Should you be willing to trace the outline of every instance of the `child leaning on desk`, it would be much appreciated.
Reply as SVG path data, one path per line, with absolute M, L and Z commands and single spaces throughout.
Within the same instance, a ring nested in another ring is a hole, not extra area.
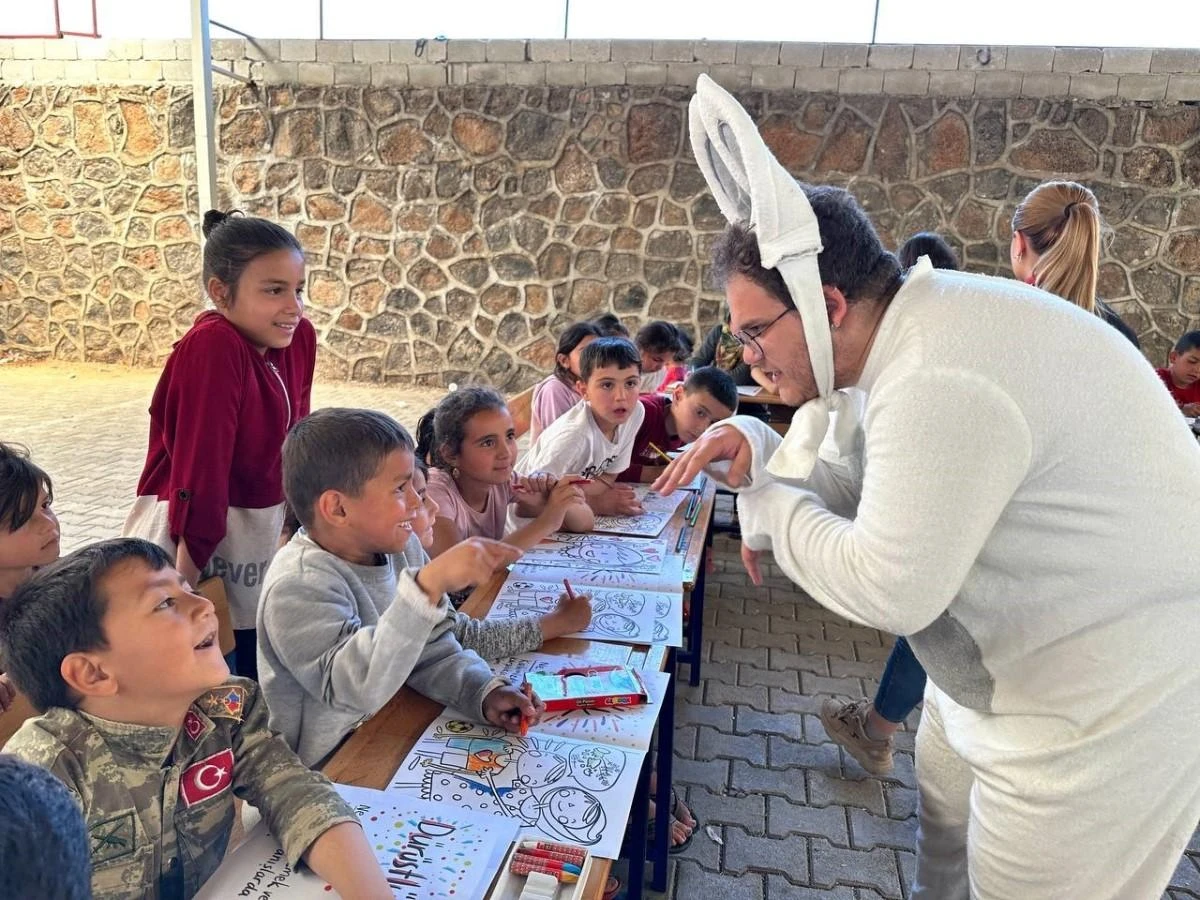
M 614 479 L 630 465 L 635 438 L 646 413 L 638 400 L 641 357 L 633 343 L 626 338 L 599 338 L 588 345 L 580 357 L 581 392 L 585 400 L 559 418 L 543 432 L 516 468 L 523 474 L 544 472 L 559 477 L 573 472 L 593 481 L 583 489 L 592 511 L 599 515 L 629 515 L 641 513 L 642 507 L 631 487 L 614 486 Z
M 28 720 L 5 746 L 6 751 L 49 770 L 67 785 L 81 809 L 91 840 L 91 889 L 97 900 L 137 900 L 193 896 L 222 861 L 235 820 L 234 795 L 256 806 L 283 847 L 290 866 L 302 859 L 344 897 L 384 898 L 392 896 L 353 812 L 321 774 L 310 771 L 268 726 L 266 706 L 254 681 L 231 677 L 217 640 L 217 620 L 211 603 L 191 590 L 163 549 L 143 539 L 123 538 L 95 543 L 47 566 L 18 588 L 0 609 L 0 650 L 13 679 L 42 715 Z
M 326 408 L 294 425 L 283 447 L 284 486 L 288 501 L 303 527 L 277 554 L 264 583 L 258 621 L 259 672 L 274 727 L 307 765 L 315 765 L 335 749 L 343 737 L 380 708 L 404 685 L 477 720 L 517 731 L 523 717 L 537 719 L 542 707 L 491 671 L 475 653 L 463 650 L 452 631 L 446 592 L 482 581 L 520 555 L 515 547 L 482 538 L 469 538 L 418 570 L 408 569 L 403 553 L 421 503 L 414 490 L 414 444 L 408 432 L 390 417 L 370 410 Z

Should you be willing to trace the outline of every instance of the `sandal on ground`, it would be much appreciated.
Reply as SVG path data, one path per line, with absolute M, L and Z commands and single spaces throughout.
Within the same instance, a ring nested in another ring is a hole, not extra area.
M 681 853 L 689 847 L 700 825 L 697 819 L 686 838 L 681 842 L 673 844 L 668 839 L 668 853 L 673 854 Z M 670 813 L 668 817 L 671 827 L 677 822 L 682 823 L 682 819 L 677 814 L 682 807 L 682 803 L 673 787 L 670 793 Z M 648 843 L 653 844 L 656 836 L 656 816 L 648 818 L 647 829 L 647 837 Z

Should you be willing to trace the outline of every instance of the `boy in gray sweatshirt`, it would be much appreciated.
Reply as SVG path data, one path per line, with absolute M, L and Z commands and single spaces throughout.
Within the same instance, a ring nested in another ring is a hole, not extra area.
M 521 551 L 498 542 L 475 538 L 465 541 L 417 570 L 407 568 L 403 554 L 421 503 L 412 486 L 414 442 L 404 428 L 384 414 L 366 410 L 327 408 L 315 412 L 292 427 L 282 449 L 285 495 L 304 528 L 275 556 L 265 579 L 257 615 L 259 676 L 270 711 L 270 722 L 307 765 L 320 764 L 359 723 L 377 711 L 405 684 L 430 698 L 486 722 L 516 732 L 523 716 L 536 720 L 544 707 L 493 673 L 474 652 L 463 650 L 451 629 L 445 593 L 485 581 L 497 569 L 515 560 Z

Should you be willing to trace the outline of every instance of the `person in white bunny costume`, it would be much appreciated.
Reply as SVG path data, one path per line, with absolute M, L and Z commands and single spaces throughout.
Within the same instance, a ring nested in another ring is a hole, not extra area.
M 1012 900 L 1158 900 L 1200 818 L 1200 506 L 1190 500 L 1200 482 L 1200 452 L 1147 362 L 1104 321 L 1018 282 L 932 269 L 925 259 L 904 273 L 848 192 L 797 184 L 772 156 L 743 108 L 703 75 L 690 109 L 693 151 L 730 226 L 714 246 L 714 263 L 746 361 L 766 371 L 798 413 L 783 440 L 758 421 L 740 416 L 713 426 L 655 482 L 665 492 L 706 468 L 738 490 L 744 562 L 757 583 L 759 554 L 769 549 L 786 575 L 819 602 L 855 622 L 906 636 L 930 676 L 916 750 L 921 814 L 913 898 Z M 842 391 L 852 386 L 866 394 L 861 420 Z

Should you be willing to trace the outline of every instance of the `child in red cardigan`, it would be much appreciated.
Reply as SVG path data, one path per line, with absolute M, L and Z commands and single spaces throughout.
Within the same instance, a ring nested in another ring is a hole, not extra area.
M 169 356 L 152 400 L 149 446 L 135 501 L 123 534 L 151 539 L 166 550 L 185 579 L 193 584 L 210 575 L 221 576 L 230 603 L 236 640 L 236 673 L 256 677 L 255 615 L 261 583 L 276 547 L 284 515 L 280 449 L 289 427 L 309 412 L 316 348 L 315 328 L 303 317 L 304 259 L 298 240 L 280 226 L 262 219 L 210 211 L 204 217 L 203 279 L 216 310 L 202 312 Z

